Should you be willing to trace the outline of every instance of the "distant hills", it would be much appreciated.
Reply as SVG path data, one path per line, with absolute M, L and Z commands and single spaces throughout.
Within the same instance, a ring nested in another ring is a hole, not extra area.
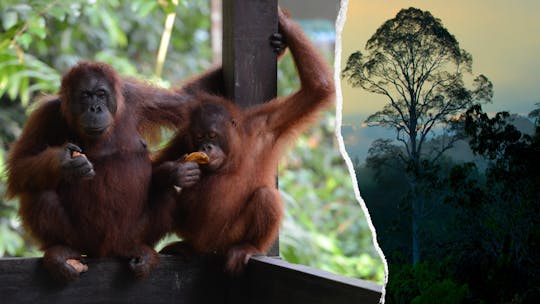
M 371 145 L 373 141 L 380 138 L 389 139 L 395 138 L 395 132 L 390 129 L 379 127 L 373 127 L 361 126 L 363 119 L 359 116 L 347 116 L 344 120 L 341 130 L 347 152 L 352 160 L 357 156 L 361 163 L 364 163 Z M 464 162 L 478 160 L 465 141 L 459 141 L 454 144 L 454 147 L 447 151 L 446 155 L 450 157 L 457 162 Z M 536 126 L 528 118 L 521 116 L 512 116 L 510 119 L 511 123 L 522 133 L 533 134 Z

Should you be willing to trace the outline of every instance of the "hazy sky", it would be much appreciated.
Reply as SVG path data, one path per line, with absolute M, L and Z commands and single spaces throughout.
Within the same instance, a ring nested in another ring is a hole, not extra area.
M 494 104 L 483 107 L 488 111 L 494 112 L 504 110 L 526 114 L 534 108 L 534 104 L 540 102 L 540 20 L 540 0 L 520 0 L 516 1 L 500 0 L 456 0 L 452 1 L 440 0 L 421 1 L 393 0 L 376 1 L 372 0 L 349 0 L 348 11 L 342 37 L 342 69 L 350 54 L 357 50 L 364 51 L 365 43 L 385 21 L 394 17 L 401 8 L 413 7 L 430 11 L 435 17 L 440 19 L 445 27 L 456 37 L 461 47 L 469 52 L 473 57 L 473 75 L 484 74 L 494 83 Z M 343 108 L 344 124 L 350 123 L 359 126 L 361 122 L 347 119 L 352 114 L 360 113 L 364 117 L 382 108 L 386 100 L 376 94 L 364 93 L 360 88 L 352 88 L 343 80 Z

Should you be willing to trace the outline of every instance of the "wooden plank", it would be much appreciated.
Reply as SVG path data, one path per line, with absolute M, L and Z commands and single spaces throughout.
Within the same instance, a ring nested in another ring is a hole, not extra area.
M 53 280 L 42 266 L 40 258 L 16 258 L 0 259 L 0 303 L 7 303 L 170 303 L 211 304 L 229 303 L 233 304 L 254 303 L 331 303 L 335 304 L 348 303 L 378 303 L 381 293 L 381 286 L 368 282 L 352 278 L 348 278 L 304 266 L 291 264 L 276 258 L 264 257 L 255 257 L 251 259 L 245 273 L 241 276 L 233 278 L 223 274 L 223 260 L 215 257 L 193 257 L 188 260 L 172 256 L 161 256 L 160 264 L 146 280 L 135 280 L 127 267 L 127 261 L 113 258 L 95 259 L 88 259 L 89 271 L 83 274 L 78 281 L 65 285 L 60 284 Z
M 300 265 L 293 264 L 274 258 L 259 256 L 251 259 L 246 272 L 244 276 L 236 278 L 231 289 L 234 294 L 228 303 L 259 303 L 263 304 L 278 303 L 300 303 L 321 304 L 325 303 L 340 304 L 351 304 L 376 303 L 380 302 L 382 286 L 371 282 L 342 276 Z
M 147 278 L 143 280 L 136 280 L 128 268 L 126 260 L 109 258 L 105 259 L 88 259 L 89 270 L 85 273 L 75 282 L 65 285 L 59 283 L 53 279 L 43 267 L 39 258 L 19 259 L 0 259 L 0 303 L 158 303 L 225 303 L 226 276 L 221 272 L 222 264 L 218 259 L 202 258 L 197 258 L 187 261 L 177 257 L 167 256 L 162 256 L 161 262 L 155 271 Z

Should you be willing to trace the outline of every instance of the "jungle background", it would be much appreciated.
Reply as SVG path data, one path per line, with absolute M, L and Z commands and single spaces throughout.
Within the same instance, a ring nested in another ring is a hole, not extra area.
M 538 37 L 532 34 L 539 21 L 527 13 L 539 5 L 525 0 L 512 7 L 503 1 L 456 2 L 438 1 L 391 1 L 367 1 L 349 1 L 349 10 L 343 36 L 344 45 L 342 75 L 342 85 L 351 88 L 344 91 L 344 124 L 342 129 L 347 149 L 353 159 L 360 192 L 368 208 L 377 233 L 377 239 L 390 266 L 385 303 L 540 303 L 540 172 L 540 109 L 538 85 Z M 473 66 L 473 58 L 483 64 L 481 70 Z M 473 47 L 481 56 L 467 51 Z M 412 2 L 418 7 L 407 7 Z
M 19 135 L 28 115 L 36 105 L 35 100 L 41 96 L 58 91 L 61 75 L 81 59 L 103 61 L 112 65 L 123 75 L 141 78 L 166 87 L 176 84 L 208 68 L 220 55 L 220 46 L 212 42 L 220 26 L 210 17 L 213 11 L 219 15 L 219 0 L 159 0 L 112 1 L 90 0 L 16 1 L 5 0 L 0 5 L 0 253 L 0 257 L 37 256 L 42 255 L 23 229 L 17 216 L 18 200 L 7 200 L 4 195 L 6 178 L 4 164 L 10 145 Z M 352 183 L 346 166 L 338 150 L 335 135 L 335 115 L 332 109 L 322 116 L 318 125 L 300 137 L 294 149 L 287 154 L 279 168 L 279 183 L 286 205 L 286 216 L 280 235 L 281 254 L 286 261 L 308 265 L 337 273 L 383 283 L 384 274 L 383 264 L 373 245 L 372 235 L 362 211 L 354 196 Z M 329 62 L 333 62 L 335 34 L 333 19 L 297 20 L 312 39 L 326 52 Z M 288 94 L 299 86 L 291 57 L 287 55 L 279 64 L 279 95 Z M 162 45 L 168 33 L 170 36 L 169 45 Z M 165 25 L 172 20 L 174 25 L 168 31 Z M 336 10 L 329 14 L 336 16 Z M 166 51 L 158 55 L 160 49 Z

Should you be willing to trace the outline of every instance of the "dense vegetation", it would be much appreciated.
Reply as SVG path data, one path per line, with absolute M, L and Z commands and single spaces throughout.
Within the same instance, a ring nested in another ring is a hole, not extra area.
M 356 172 L 361 192 L 371 214 L 380 244 L 389 264 L 389 281 L 387 286 L 386 303 L 535 303 L 540 297 L 540 218 L 540 168 L 537 160 L 540 150 L 540 109 L 533 109 L 528 118 L 521 118 L 504 111 L 490 117 L 482 109 L 481 103 L 492 99 L 492 85 L 485 76 L 477 77 L 472 90 L 464 87 L 463 72 L 471 72 L 472 57 L 460 48 L 456 39 L 428 12 L 411 8 L 401 10 L 396 17 L 384 23 L 365 46 L 370 55 L 366 57 L 359 52 L 352 54 L 344 73 L 351 83 L 369 91 L 387 96 L 389 101 L 382 110 L 369 117 L 367 123 L 394 128 L 398 142 L 391 139 L 379 139 L 372 144 L 365 163 L 356 162 Z M 457 161 L 453 149 L 458 144 L 467 148 L 473 158 Z M 531 125 L 529 133 L 516 127 L 518 119 Z
M 209 0 L 172 1 L 114 1 L 62 0 L 17 2 L 8 0 L 0 4 L 0 162 L 0 173 L 10 144 L 18 135 L 27 115 L 32 109 L 36 97 L 43 93 L 57 92 L 61 74 L 80 59 L 100 60 L 111 64 L 123 74 L 152 80 L 164 85 L 177 82 L 210 66 L 211 54 L 209 42 L 210 15 Z M 281 253 L 286 260 L 356 277 L 383 282 L 383 265 L 373 247 L 370 230 L 354 195 L 350 177 L 335 143 L 333 112 L 328 112 L 323 117 L 319 126 L 313 128 L 299 140 L 297 147 L 289 153 L 280 168 L 280 187 L 287 205 L 287 213 L 281 235 Z M 34 256 L 40 254 L 25 234 L 16 216 L 17 200 L 5 200 L 4 191 L 5 174 L 0 174 L 0 256 Z M 172 37 L 162 72 L 155 71 L 159 63 L 156 58 L 167 14 L 176 14 Z M 289 93 L 297 84 L 291 57 L 286 57 L 280 64 L 280 94 Z

